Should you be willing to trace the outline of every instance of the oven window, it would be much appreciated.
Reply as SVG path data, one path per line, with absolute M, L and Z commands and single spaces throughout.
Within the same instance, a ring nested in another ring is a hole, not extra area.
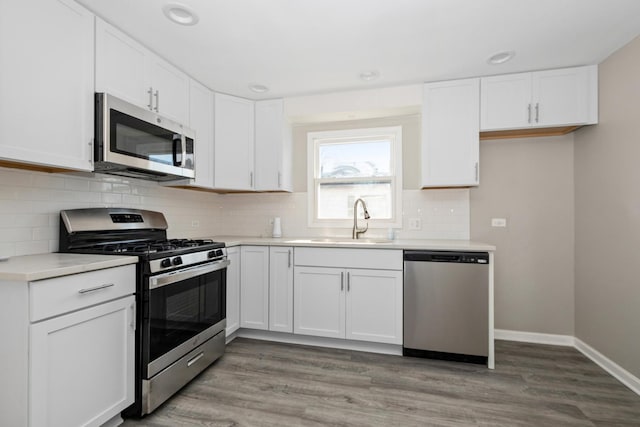
M 222 320 L 226 317 L 226 270 L 221 270 L 151 290 L 149 294 L 149 361 L 152 361 Z
M 110 114 L 111 150 L 118 153 L 149 160 L 158 163 L 170 165 L 174 165 L 174 139 L 180 138 L 180 135 L 173 133 L 162 128 L 115 110 L 111 110 Z

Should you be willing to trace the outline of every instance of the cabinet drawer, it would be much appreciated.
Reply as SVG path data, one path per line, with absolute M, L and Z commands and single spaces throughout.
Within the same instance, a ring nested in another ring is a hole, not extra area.
M 135 293 L 135 264 L 119 267 L 30 282 L 30 320 L 33 322 L 65 313 L 73 311 Z
M 318 248 L 302 247 L 300 248 L 295 248 L 295 265 L 300 266 L 308 266 L 329 267 L 396 270 L 402 270 L 403 266 L 403 254 L 402 250 L 390 249 L 358 249 L 336 248 Z

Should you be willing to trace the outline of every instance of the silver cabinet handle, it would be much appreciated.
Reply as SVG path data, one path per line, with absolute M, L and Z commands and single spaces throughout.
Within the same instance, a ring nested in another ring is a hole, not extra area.
M 344 291 L 344 272 L 341 272 L 341 291 Z
M 539 103 L 536 103 L 535 110 L 535 122 L 538 123 L 539 121 Z
M 78 293 L 83 294 L 92 292 L 112 287 L 115 285 L 112 283 L 108 283 L 110 284 L 105 284 L 89 288 L 84 288 L 79 290 Z
M 191 366 L 204 356 L 204 352 L 201 352 L 193 358 L 187 362 L 187 367 L 189 367 Z
M 153 110 L 153 89 L 151 86 L 147 92 L 149 95 L 149 102 L 147 106 L 148 106 L 149 110 Z
M 250 187 L 253 187 L 254 185 L 253 176 L 253 172 L 250 172 Z
M 136 330 L 136 302 L 134 301 L 131 305 L 131 313 L 132 319 L 130 325 L 131 330 L 134 331 Z
M 528 105 L 528 118 L 527 120 L 530 125 L 531 122 L 531 111 L 532 107 L 530 102 Z
M 475 164 L 475 181 L 478 182 L 479 178 L 479 164 L 477 161 Z
M 158 112 L 159 112 L 159 90 L 156 90 L 154 95 L 156 99 L 155 111 Z
M 292 262 L 292 251 L 290 248 L 288 251 L 288 268 L 291 268 Z
M 281 188 L 281 172 L 278 172 L 278 188 Z
M 346 276 L 347 278 L 347 292 L 351 291 L 350 290 L 350 274 L 348 271 Z

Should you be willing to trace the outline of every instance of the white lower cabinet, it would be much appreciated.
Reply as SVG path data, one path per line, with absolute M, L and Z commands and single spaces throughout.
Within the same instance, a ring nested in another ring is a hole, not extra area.
M 403 306 L 403 271 L 367 270 L 354 269 L 347 271 L 346 314 L 346 339 L 396 344 L 402 344 Z
M 276 331 L 281 332 L 293 332 L 293 251 L 292 247 L 246 246 L 241 246 L 240 314 L 240 327 L 244 328 Z
M 315 267 L 296 267 L 294 275 L 294 333 L 317 336 L 336 338 L 345 338 L 345 308 L 344 285 L 344 270 L 335 268 Z
M 241 271 L 240 262 L 241 262 L 240 251 L 239 247 L 232 247 L 227 249 L 227 256 L 230 263 L 227 269 L 227 292 L 226 315 L 226 336 L 230 335 L 240 327 L 240 275 Z
M 281 332 L 293 332 L 293 248 L 287 247 L 272 246 L 269 250 L 269 330 Z
M 253 329 L 268 330 L 269 324 L 269 246 L 241 246 L 240 305 L 240 327 Z
M 402 270 L 402 251 L 385 250 L 300 248 L 296 250 L 296 263 L 294 275 L 294 333 L 317 336 L 393 344 L 402 344 L 403 277 Z M 359 268 L 344 268 L 350 265 Z
M 99 426 L 110 419 L 133 402 L 134 355 L 135 303 L 134 295 L 31 325 L 30 336 L 31 353 L 29 383 L 29 426 Z
M 134 402 L 135 308 L 135 264 L 28 282 L 0 281 L 0 334 L 3 338 L 3 348 L 0 352 L 0 376 L 2 383 L 0 390 L 0 424 L 10 426 L 99 426 L 112 419 Z

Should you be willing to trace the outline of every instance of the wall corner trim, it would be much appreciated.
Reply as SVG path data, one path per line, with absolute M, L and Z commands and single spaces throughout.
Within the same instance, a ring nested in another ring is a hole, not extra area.
M 635 376 L 595 349 L 574 336 L 566 335 L 549 334 L 497 329 L 494 330 L 495 339 L 510 341 L 523 342 L 538 344 L 554 345 L 574 347 L 592 361 L 598 365 L 632 391 L 640 396 L 640 379 Z
M 587 357 L 593 361 L 610 374 L 638 395 L 640 395 L 640 379 L 629 372 L 578 338 L 575 338 L 575 348 L 577 349 Z

